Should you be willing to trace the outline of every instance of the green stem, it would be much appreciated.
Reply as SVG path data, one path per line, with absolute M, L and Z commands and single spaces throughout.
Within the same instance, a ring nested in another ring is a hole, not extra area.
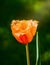
M 39 53 L 38 42 L 38 33 L 37 31 L 36 38 L 36 65 L 38 65 Z
M 27 65 L 30 65 L 30 61 L 29 56 L 28 44 L 26 44 L 26 55 L 27 61 Z

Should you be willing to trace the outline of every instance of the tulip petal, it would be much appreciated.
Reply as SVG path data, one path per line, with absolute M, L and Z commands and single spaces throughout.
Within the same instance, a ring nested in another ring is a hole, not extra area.
M 23 41 L 23 44 L 27 44 L 28 43 L 28 39 L 26 35 L 27 34 L 22 34 L 24 35 L 20 35 L 20 40 Z

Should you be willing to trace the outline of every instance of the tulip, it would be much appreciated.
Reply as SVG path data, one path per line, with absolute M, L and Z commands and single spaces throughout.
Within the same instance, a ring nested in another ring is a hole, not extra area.
M 38 24 L 38 21 L 34 20 L 35 21 L 31 20 L 12 20 L 11 27 L 12 33 L 16 40 L 22 44 L 27 44 L 31 42 L 34 37 L 35 36 Z
M 26 55 L 27 61 L 27 65 L 30 65 L 29 54 L 28 47 L 28 43 L 30 43 L 34 37 L 35 36 L 38 24 L 38 21 L 34 20 L 35 21 L 31 20 L 12 20 L 11 27 L 11 29 L 12 33 L 16 40 L 22 44 L 25 44 L 26 48 Z M 37 45 L 36 43 L 37 47 L 36 46 L 37 50 L 36 48 L 37 52 L 36 50 L 37 53 L 37 57 L 36 64 L 37 65 L 38 57 L 38 49 L 37 51 L 38 47 L 38 38 L 36 36 L 37 40 L 36 38 L 37 43 L 36 41 Z M 37 35 L 38 35 L 38 34 L 37 33 Z

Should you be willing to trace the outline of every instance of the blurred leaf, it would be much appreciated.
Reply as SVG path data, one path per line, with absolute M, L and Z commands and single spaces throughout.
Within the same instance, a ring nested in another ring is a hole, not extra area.
M 42 61 L 46 61 L 45 62 L 49 60 L 50 60 L 50 51 L 45 52 L 42 56 Z

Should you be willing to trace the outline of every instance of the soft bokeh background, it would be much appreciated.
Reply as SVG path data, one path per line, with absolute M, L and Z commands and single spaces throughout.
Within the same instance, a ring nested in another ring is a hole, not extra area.
M 12 35 L 10 27 L 11 21 L 14 19 L 21 19 L 19 20 L 24 19 L 32 19 L 35 20 L 33 19 L 39 20 L 38 33 L 39 31 L 39 47 L 40 51 L 39 49 L 40 53 L 40 59 L 38 60 L 42 60 L 38 62 L 41 62 L 41 65 L 50 65 L 50 0 L 0 0 L 0 65 L 26 65 L 26 58 L 25 49 L 25 45 L 22 45 L 18 43 Z M 31 65 L 35 65 L 36 53 L 36 47 L 35 40 L 36 42 L 35 38 L 37 37 L 34 37 L 34 38 L 30 44 L 29 45 L 29 49 L 30 55 Z

